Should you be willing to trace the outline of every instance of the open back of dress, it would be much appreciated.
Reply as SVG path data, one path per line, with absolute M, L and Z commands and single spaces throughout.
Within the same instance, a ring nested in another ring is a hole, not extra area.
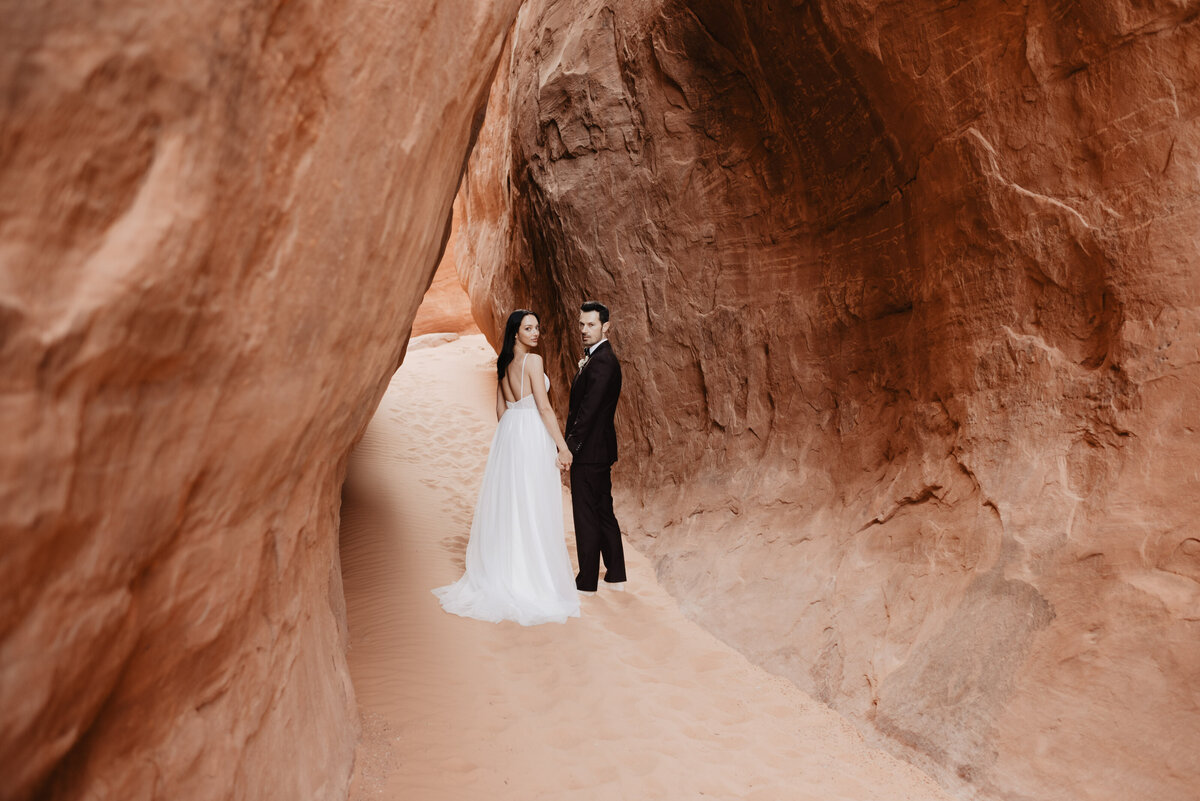
M 432 590 L 447 612 L 487 621 L 513 620 L 523 625 L 562 621 L 579 615 L 579 602 L 565 540 L 561 489 L 554 442 L 547 432 L 531 392 L 517 401 L 506 401 L 507 409 L 497 426 L 486 465 L 466 551 L 466 571 L 457 583 Z M 523 389 L 524 362 L 519 386 Z

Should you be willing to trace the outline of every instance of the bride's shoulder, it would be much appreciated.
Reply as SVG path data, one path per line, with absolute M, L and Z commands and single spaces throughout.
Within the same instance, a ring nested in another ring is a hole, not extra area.
M 529 353 L 527 360 L 527 370 L 543 370 L 543 361 L 541 355 L 534 353 Z

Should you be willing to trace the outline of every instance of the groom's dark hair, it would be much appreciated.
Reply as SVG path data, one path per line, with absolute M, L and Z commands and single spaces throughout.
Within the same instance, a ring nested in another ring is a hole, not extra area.
M 605 305 L 596 301 L 586 301 L 581 306 L 581 312 L 598 312 L 601 324 L 609 322 L 610 315 L 609 310 Z

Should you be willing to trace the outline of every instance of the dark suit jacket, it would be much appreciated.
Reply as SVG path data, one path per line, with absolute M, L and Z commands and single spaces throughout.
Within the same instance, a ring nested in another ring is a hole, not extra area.
M 572 382 L 564 439 L 576 462 L 584 464 L 611 464 L 617 462 L 617 446 L 614 418 L 622 383 L 621 368 L 609 342 L 605 341 L 597 347 L 587 363 Z

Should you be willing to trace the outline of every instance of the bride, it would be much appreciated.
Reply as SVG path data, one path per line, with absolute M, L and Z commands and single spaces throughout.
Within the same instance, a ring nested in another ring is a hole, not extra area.
M 580 606 L 564 536 L 561 484 L 556 467 L 566 469 L 572 460 L 548 398 L 549 382 L 540 356 L 533 352 L 540 334 L 538 315 L 522 308 L 509 315 L 497 364 L 498 380 L 496 401 L 498 422 L 484 474 L 466 551 L 466 572 L 456 583 L 432 590 L 448 613 L 494 622 L 510 619 L 527 626 L 579 617 Z

